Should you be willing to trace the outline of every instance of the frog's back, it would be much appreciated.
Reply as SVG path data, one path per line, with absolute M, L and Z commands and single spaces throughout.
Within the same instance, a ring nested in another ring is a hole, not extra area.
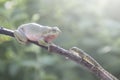
M 42 30 L 43 26 L 40 25 L 35 23 L 29 23 L 27 24 L 21 25 L 21 27 L 23 30 L 25 34 L 29 40 L 36 41 L 40 38 L 42 34 Z
M 43 26 L 40 25 L 35 23 L 30 23 L 25 25 L 24 25 L 27 29 L 25 30 L 29 30 L 31 32 L 36 32 L 34 33 L 41 31 L 41 30 Z
M 47 27 L 40 25 L 36 23 L 27 23 L 29 24 L 24 24 L 19 27 L 18 29 L 22 28 L 25 33 L 29 33 L 30 32 L 35 34 L 36 32 L 39 33 L 40 32 L 41 33 L 45 31 L 43 30 L 47 30 L 45 28 Z

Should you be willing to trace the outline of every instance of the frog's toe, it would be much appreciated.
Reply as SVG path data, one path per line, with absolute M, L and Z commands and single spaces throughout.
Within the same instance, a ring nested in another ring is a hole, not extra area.
M 39 40 L 38 44 L 39 42 L 39 44 L 44 46 L 48 46 L 48 42 L 47 44 L 44 40 Z

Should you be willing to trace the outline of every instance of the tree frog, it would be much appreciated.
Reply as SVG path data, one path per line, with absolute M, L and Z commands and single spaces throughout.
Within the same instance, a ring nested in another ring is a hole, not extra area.
M 61 31 L 60 30 L 58 27 L 53 27 L 45 26 L 35 23 L 29 23 L 21 25 L 20 25 L 17 30 L 14 31 L 14 35 L 18 42 L 24 44 L 26 44 L 28 40 L 35 41 L 37 41 L 40 45 L 47 46 L 58 36 Z

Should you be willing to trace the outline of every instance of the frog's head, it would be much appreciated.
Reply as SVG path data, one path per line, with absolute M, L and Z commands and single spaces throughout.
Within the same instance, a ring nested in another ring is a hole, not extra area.
M 53 40 L 58 36 L 61 31 L 58 27 L 51 27 L 48 32 L 46 38 L 45 36 L 45 41 L 48 42 L 52 42 L 52 40 Z
M 53 34 L 58 34 L 62 31 L 57 27 L 52 27 L 50 33 Z

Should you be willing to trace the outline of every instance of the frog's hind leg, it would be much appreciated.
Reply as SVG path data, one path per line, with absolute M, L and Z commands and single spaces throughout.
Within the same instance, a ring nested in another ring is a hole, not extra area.
M 27 38 L 22 30 L 17 31 L 16 29 L 14 32 L 14 35 L 17 41 L 22 44 L 26 44 L 27 42 Z

